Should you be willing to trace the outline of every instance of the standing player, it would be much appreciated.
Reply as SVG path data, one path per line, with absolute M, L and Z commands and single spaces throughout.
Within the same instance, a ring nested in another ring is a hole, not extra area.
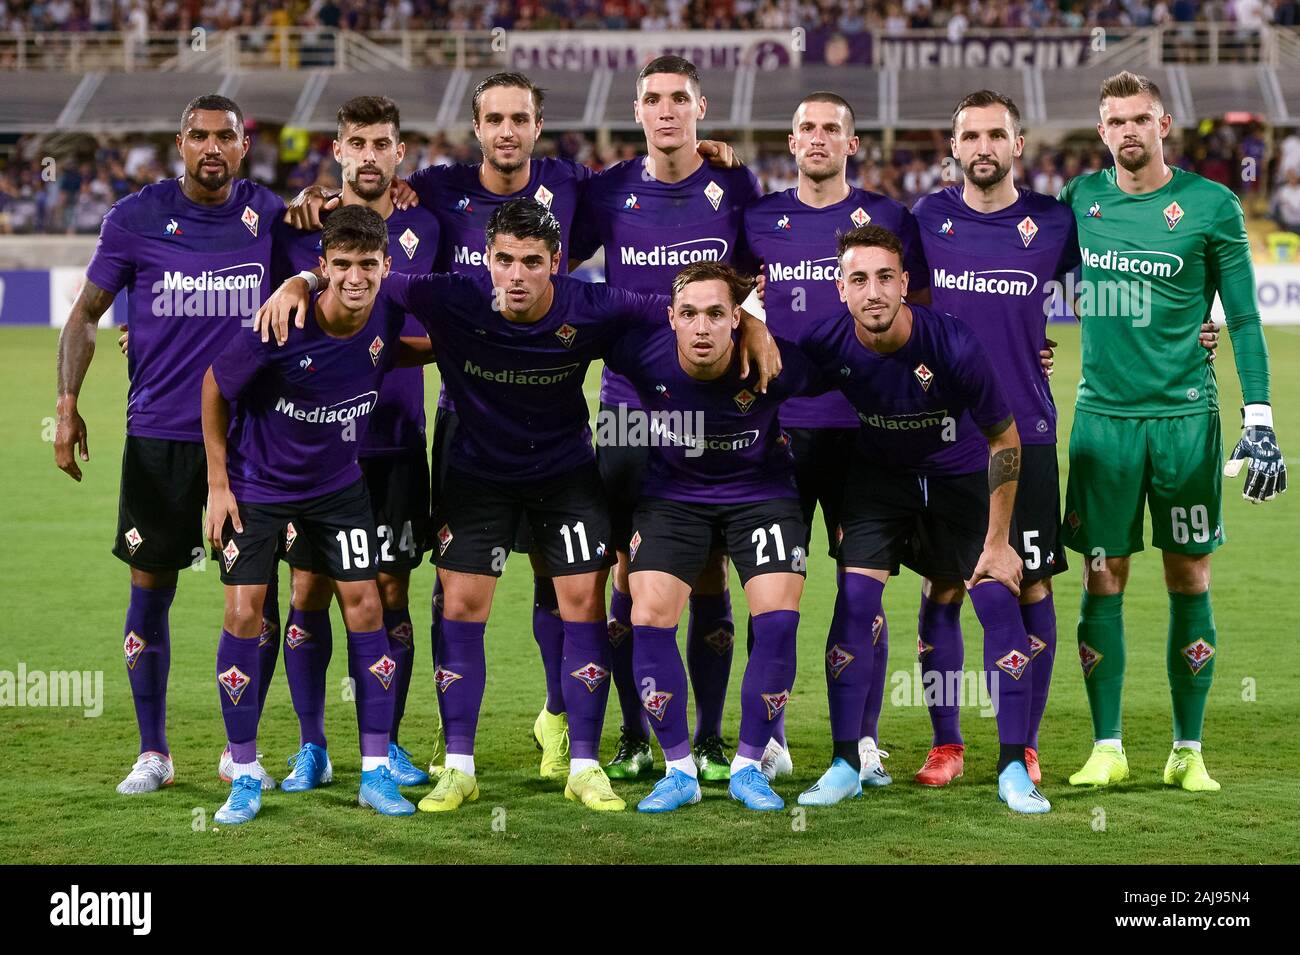
M 435 521 L 444 610 L 437 682 L 446 728 L 447 760 L 434 789 L 419 804 L 424 811 L 449 811 L 478 798 L 473 746 L 486 676 L 483 636 L 495 589 L 520 522 L 527 518 L 540 551 L 553 571 L 565 633 L 562 691 L 573 744 L 565 796 L 599 811 L 623 809 L 597 759 L 608 686 L 610 648 L 605 624 L 603 592 L 609 553 L 609 520 L 595 466 L 582 383 L 587 364 L 604 353 L 628 328 L 659 321 L 670 301 L 557 276 L 561 251 L 559 222 L 536 201 L 521 197 L 495 211 L 486 230 L 489 276 L 390 276 L 386 293 L 424 323 L 433 341 L 444 379 L 464 421 L 451 440 L 445 495 Z M 306 283 L 294 278 L 262 308 L 279 330 L 290 312 L 302 308 Z M 771 340 L 760 322 L 749 321 L 750 353 L 762 359 L 760 389 L 773 369 Z
M 871 636 L 886 582 L 904 564 L 930 581 L 931 593 L 950 604 L 954 591 L 967 588 L 984 630 L 984 665 L 999 729 L 998 795 L 1014 812 L 1043 813 L 1051 808 L 1029 779 L 1024 760 L 1030 710 L 1029 643 L 1016 600 L 1022 572 L 1020 557 L 1008 541 L 1022 454 L 1015 421 L 979 339 L 956 319 L 924 307 L 903 305 L 908 283 L 899 239 L 881 227 L 867 225 L 839 237 L 840 291 L 848 310 L 807 327 L 798 342 L 825 380 L 835 381 L 857 410 L 861 423 L 859 452 L 851 469 L 843 507 L 840 558 L 846 626 L 827 640 L 826 668 L 833 746 L 832 766 L 798 800 L 805 805 L 827 805 L 861 794 L 859 732 L 874 665 Z
M 1157 86 L 1145 77 L 1123 71 L 1102 83 L 1098 132 L 1116 160 L 1114 168 L 1072 179 L 1060 195 L 1078 220 L 1082 262 L 1082 372 L 1070 445 L 1070 467 L 1062 535 L 1067 546 L 1086 555 L 1078 646 L 1093 723 L 1094 747 L 1088 762 L 1069 779 L 1073 785 L 1108 785 L 1129 775 L 1121 734 L 1121 701 L 1126 653 L 1122 611 L 1131 555 L 1143 549 L 1143 506 L 1151 511 L 1154 545 L 1161 550 L 1170 606 L 1166 658 L 1173 707 L 1173 746 L 1162 776 L 1164 783 L 1192 791 L 1216 791 L 1221 787 L 1206 771 L 1201 750 L 1203 717 L 1215 667 L 1216 633 L 1209 594 L 1211 554 L 1223 543 L 1221 441 L 1216 377 L 1196 338 L 1217 294 L 1222 300 L 1243 395 L 1243 435 L 1223 472 L 1234 477 L 1248 463 L 1244 497 L 1254 503 L 1269 500 L 1286 488 L 1285 466 L 1272 426 L 1268 356 L 1255 299 L 1253 267 L 1240 202 L 1227 188 L 1164 163 L 1163 142 L 1173 125 Z
M 751 252 L 761 262 L 765 283 L 764 307 L 772 334 L 794 340 L 806 325 L 842 310 L 835 280 L 840 276 L 835 244 L 839 233 L 870 224 L 880 225 L 898 236 L 903 244 L 904 264 L 912 280 L 907 301 L 921 305 L 929 302 L 927 269 L 915 219 L 903 205 L 883 195 L 849 186 L 846 163 L 859 149 L 852 106 L 835 92 L 820 91 L 805 96 L 795 111 L 788 143 L 798 170 L 798 186 L 760 198 L 745 209 L 745 236 Z M 790 438 L 804 523 L 811 530 L 816 506 L 821 504 L 830 557 L 836 556 L 836 537 L 848 467 L 857 438 L 858 418 L 848 400 L 836 390 L 824 395 L 789 399 L 781 406 L 780 421 Z M 875 676 L 862 726 L 862 780 L 866 785 L 886 785 L 892 781 L 881 765 L 877 725 L 887 673 L 888 629 L 883 613 L 874 640 Z M 771 776 L 792 772 L 782 714 L 764 765 Z M 842 602 L 837 600 L 830 626 L 837 633 L 844 625 Z
M 761 760 L 787 702 L 795 673 L 797 626 L 806 565 L 805 529 L 797 500 L 789 442 L 776 420 L 780 401 L 803 385 L 799 369 L 788 365 L 766 394 L 756 394 L 753 378 L 739 375 L 733 337 L 749 282 L 723 263 L 701 262 L 684 267 L 674 280 L 669 322 L 625 336 L 607 358 L 608 365 L 628 375 L 638 390 L 651 432 L 659 437 L 647 460 L 644 494 L 636 509 L 630 546 L 635 681 L 667 761 L 665 776 L 637 808 L 644 813 L 668 812 L 701 799 L 697 767 L 692 757 L 686 715 L 687 677 L 676 641 L 677 625 L 693 586 L 717 539 L 723 540 L 739 572 L 753 619 L 754 640 L 742 683 L 740 740 L 730 768 L 730 794 L 752 810 L 779 810 L 785 805 L 761 770 Z
M 648 63 L 637 76 L 634 114 L 646 136 L 647 155 L 611 166 L 588 182 L 581 211 L 575 222 L 571 266 L 604 248 L 605 281 L 616 288 L 655 294 L 669 287 L 681 266 L 695 261 L 718 261 L 747 268 L 751 261 L 744 249 L 743 209 L 759 193 L 756 177 L 745 167 L 721 169 L 706 164 L 697 146 L 697 123 L 705 117 L 707 105 L 695 66 L 678 56 L 660 56 Z M 601 446 L 597 461 L 610 503 L 614 545 L 619 553 L 610 604 L 609 639 L 614 648 L 614 675 L 624 721 L 617 754 L 607 767 L 612 778 L 637 778 L 652 771 L 648 724 L 632 677 L 631 600 L 627 576 L 632 513 L 639 497 L 647 453 L 645 447 Z M 686 658 L 698 712 L 694 750 L 703 780 L 727 780 L 730 770 L 722 747 L 721 724 L 734 640 L 725 556 L 719 551 L 693 589 Z M 602 379 L 601 413 L 621 415 L 640 408 L 635 390 L 627 380 L 606 369 Z
M 914 207 L 931 274 L 932 299 L 935 309 L 956 316 L 976 334 L 992 362 L 1015 419 L 1022 446 L 1021 474 L 1013 512 L 1011 543 L 1025 564 L 1018 603 L 1030 644 L 1032 700 L 1025 761 L 1031 780 L 1040 782 L 1037 734 L 1048 696 L 1056 645 L 1056 620 L 1051 591 L 1051 577 L 1067 568 L 1059 543 L 1060 510 L 1056 444 L 1056 410 L 1040 358 L 1058 279 L 1078 265 L 1078 247 L 1073 214 L 1054 198 L 1016 186 L 1011 169 L 1024 148 L 1018 107 L 1004 94 L 982 89 L 965 97 L 953 112 L 951 150 L 965 177 L 964 183 L 921 198 Z M 964 656 L 960 622 L 961 588 L 942 593 L 924 586 L 918 627 L 923 679 L 947 690 L 958 684 Z M 957 700 L 926 695 L 934 732 L 931 750 L 915 779 L 926 785 L 941 786 L 964 774 L 964 750 Z
M 397 368 L 385 377 L 368 426 L 360 437 L 359 458 L 378 534 L 377 579 L 390 655 L 397 664 L 393 719 L 388 754 L 391 771 L 399 786 L 424 785 L 429 776 L 413 764 L 398 740 L 413 667 L 413 632 L 409 608 L 409 577 L 429 543 L 430 478 L 425 449 L 424 387 L 421 368 Z M 432 272 L 439 241 L 439 222 L 426 207 L 396 210 L 389 188 L 405 152 L 397 105 L 385 97 L 363 96 L 348 101 L 338 110 L 334 157 L 343 167 L 343 206 L 367 206 L 384 218 L 393 270 L 411 274 Z M 287 792 L 314 788 L 332 775 L 323 732 L 326 674 L 332 651 L 329 605 L 333 591 L 314 550 L 289 544 L 285 557 L 294 568 L 292 604 L 285 634 L 285 670 L 300 723 L 301 749 L 290 761 L 293 771 L 282 783 Z M 321 231 L 300 231 L 278 223 L 275 280 L 317 267 L 321 253 Z M 416 338 L 426 334 L 419 322 L 409 316 L 402 334 Z
M 260 303 L 262 283 L 271 266 L 272 226 L 283 215 L 283 202 L 268 189 L 235 176 L 249 147 L 239 106 L 221 95 L 204 95 L 186 105 L 176 143 L 186 174 L 148 186 L 116 203 L 103 222 L 98 246 L 59 342 L 56 464 L 76 480 L 82 479 L 76 456 L 88 461 L 87 429 L 76 402 L 95 348 L 97 322 L 122 288 L 127 290 L 130 315 L 129 392 L 115 556 L 131 567 L 131 594 L 125 621 L 123 647 L 140 733 L 140 756 L 117 790 L 123 794 L 149 793 L 173 782 L 175 774 L 166 733 L 166 695 L 170 664 L 169 614 L 179 570 L 203 560 L 202 510 L 207 490 L 200 415 L 201 382 L 206 368 Z M 261 707 L 279 649 L 279 621 L 275 577 L 271 577 L 258 644 L 267 678 L 257 701 Z M 257 774 L 266 789 L 275 785 L 258 763 Z M 228 778 L 230 755 L 223 752 L 219 773 Z
M 336 589 L 348 633 L 348 669 L 355 693 L 362 763 L 359 803 L 385 815 L 412 815 L 416 807 L 399 795 L 387 758 L 399 664 L 391 658 L 375 577 L 379 544 L 366 485 L 358 461 L 359 440 L 377 406 L 382 380 L 402 352 L 405 311 L 376 296 L 388 267 L 388 231 L 380 214 L 355 205 L 334 215 L 322 235 L 320 258 L 330 286 L 307 303 L 305 330 L 284 348 L 244 331 L 234 337 L 206 372 L 201 393 L 208 476 L 207 530 L 225 587 L 225 614 L 216 656 L 216 683 L 234 766 L 231 795 L 213 817 L 220 824 L 242 824 L 255 817 L 261 806 L 261 780 L 253 773 L 259 710 L 240 703 L 269 677 L 261 670 L 256 639 L 267 575 L 275 565 L 280 536 L 288 525 L 309 546 Z M 239 404 L 232 421 L 231 404 Z

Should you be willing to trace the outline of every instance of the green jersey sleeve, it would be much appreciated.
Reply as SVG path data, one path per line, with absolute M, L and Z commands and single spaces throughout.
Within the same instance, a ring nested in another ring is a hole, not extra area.
M 1267 349 L 1255 296 L 1256 290 L 1251 252 L 1240 201 L 1235 195 L 1228 195 L 1224 200 L 1218 214 L 1207 254 L 1207 269 L 1224 308 L 1226 324 L 1233 345 L 1235 361 L 1245 404 L 1269 403 L 1269 367 Z

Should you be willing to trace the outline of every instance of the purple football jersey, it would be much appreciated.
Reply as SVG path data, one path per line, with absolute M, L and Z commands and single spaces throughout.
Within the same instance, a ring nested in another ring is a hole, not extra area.
M 904 268 L 909 274 L 909 291 L 920 291 L 928 285 L 928 272 L 915 218 L 901 203 L 879 194 L 852 186 L 846 199 L 819 210 L 799 201 L 797 187 L 773 193 L 752 202 L 745 211 L 745 232 L 749 248 L 762 265 L 765 277 L 764 308 L 771 334 L 796 339 L 805 325 L 844 310 L 835 281 L 840 277 L 836 251 L 838 234 L 869 224 L 885 227 L 900 238 L 904 252 Z M 854 428 L 859 423 L 855 411 L 841 392 L 833 391 L 819 397 L 795 398 L 785 403 L 780 413 L 783 426 L 796 428 Z
M 247 330 L 236 335 L 212 365 L 214 376 L 223 396 L 235 404 L 228 441 L 227 470 L 235 499 L 263 503 L 302 500 L 332 493 L 362 478 L 357 456 L 369 419 L 377 404 L 383 376 L 393 366 L 406 314 L 380 294 L 364 327 L 344 339 L 328 335 L 315 319 L 316 294 L 312 295 L 310 316 L 301 332 L 293 332 L 284 346 L 264 342 Z
M 86 272 L 87 279 L 111 295 L 127 289 L 129 324 L 127 434 L 201 443 L 201 384 L 208 367 L 243 324 L 249 325 L 263 299 L 271 266 L 273 225 L 284 215 L 284 202 L 270 190 L 244 179 L 233 179 L 229 200 L 219 206 L 202 206 L 186 198 L 177 178 L 148 185 L 114 204 L 103 222 L 96 250 Z
M 1048 382 L 1041 369 L 1039 352 L 1045 345 L 1047 316 L 1052 297 L 1051 283 L 1080 264 L 1076 226 L 1071 209 L 1054 198 L 1020 187 L 1017 201 L 1005 209 L 987 215 L 968 207 L 957 185 L 919 199 L 914 209 L 931 273 L 932 307 L 956 316 L 975 332 L 993 363 L 1025 444 L 1055 444 L 1057 414 Z
M 959 475 L 987 469 L 988 443 L 982 431 L 1012 417 L 987 355 L 976 336 L 956 318 L 912 305 L 913 327 L 908 342 L 890 355 L 873 352 L 857 339 L 854 322 L 848 311 L 808 326 L 797 343 L 825 380 L 839 387 L 856 409 L 860 425 L 859 443 L 868 460 L 892 471 L 930 475 Z
M 797 497 L 790 443 L 777 418 L 784 399 L 805 392 L 818 377 L 814 368 L 790 342 L 780 341 L 784 368 L 763 395 L 756 390 L 757 374 L 753 370 L 747 379 L 740 378 L 737 360 L 721 378 L 705 381 L 694 379 L 681 366 L 675 334 L 663 319 L 660 328 L 628 333 L 606 356 L 607 365 L 631 381 L 638 392 L 641 406 L 620 420 L 641 421 L 650 450 L 643 486 L 646 496 L 709 504 L 728 504 Z M 614 438 L 623 430 L 617 421 L 602 419 L 599 427 L 615 429 Z M 630 426 L 623 436 L 634 434 Z
M 589 180 L 573 232 L 572 247 L 575 258 L 587 259 L 603 246 L 605 253 L 604 278 L 610 286 L 650 294 L 670 295 L 673 280 L 682 267 L 696 261 L 725 261 L 746 274 L 754 272 L 754 262 L 744 245 L 743 208 L 760 194 L 756 177 L 748 168 L 722 169 L 706 163 L 684 180 L 670 184 L 657 181 L 646 167 L 646 156 L 613 165 Z M 625 403 L 636 408 L 638 396 L 630 382 L 606 369 L 602 380 L 601 401 L 610 404 Z
M 641 295 L 564 276 L 553 277 L 554 301 L 544 317 L 529 324 L 509 322 L 495 306 L 491 278 L 482 270 L 475 276 L 436 273 L 425 276 L 390 275 L 384 282 L 384 293 L 418 318 L 427 329 L 448 394 L 454 400 L 459 420 L 450 448 L 450 467 L 500 483 L 525 483 L 558 476 L 594 460 L 583 381 L 590 361 L 602 357 L 627 330 L 665 321 L 669 297 Z
M 361 458 L 397 455 L 425 449 L 425 427 L 423 368 L 419 367 L 394 368 L 383 380 L 377 404 L 370 416 L 360 449 Z M 386 221 L 392 272 L 426 274 L 432 271 L 439 246 L 439 223 L 433 213 L 421 205 L 405 210 L 395 208 Z M 320 255 L 320 230 L 306 232 L 281 224 L 275 235 L 274 270 L 276 283 L 302 270 L 316 269 Z M 427 337 L 425 328 L 409 315 L 401 335 L 408 337 Z

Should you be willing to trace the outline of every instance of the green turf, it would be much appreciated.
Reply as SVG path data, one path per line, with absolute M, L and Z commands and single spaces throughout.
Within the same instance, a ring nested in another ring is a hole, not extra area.
M 803 611 L 798 686 L 787 717 L 797 776 L 777 784 L 790 806 L 785 813 L 751 814 L 710 788 L 703 803 L 668 817 L 592 813 L 562 799 L 560 787 L 538 779 L 530 728 L 543 697 L 542 673 L 530 630 L 530 578 L 526 560 L 510 561 L 487 633 L 489 676 L 476 753 L 483 798 L 456 813 L 383 820 L 355 806 L 358 765 L 353 707 L 340 699 L 347 659 L 336 639 L 328 725 L 338 782 L 316 794 L 269 794 L 257 822 L 237 830 L 201 826 L 227 795 L 214 770 L 224 737 L 212 674 L 221 618 L 221 589 L 215 568 L 183 573 L 171 620 L 173 640 L 169 730 L 179 781 L 158 795 L 127 798 L 113 792 L 137 752 L 135 721 L 120 649 L 128 573 L 108 552 L 114 531 L 126 379 L 124 361 L 105 334 L 82 396 L 92 455 L 81 486 L 56 471 L 51 447 L 56 333 L 46 329 L 4 329 L 0 474 L 0 588 L 0 670 L 103 670 L 106 701 L 98 719 L 69 708 L 0 709 L 0 862 L 729 862 L 1275 862 L 1300 858 L 1300 798 L 1294 757 L 1300 686 L 1296 641 L 1300 596 L 1290 544 L 1300 537 L 1300 499 L 1295 492 L 1263 508 L 1243 504 L 1234 483 L 1225 508 L 1229 543 L 1215 559 L 1214 596 L 1220 652 L 1207 720 L 1206 759 L 1224 791 L 1200 796 L 1167 790 L 1158 781 L 1171 738 L 1165 659 L 1166 600 L 1155 555 L 1137 557 L 1126 604 L 1129 659 L 1125 737 L 1134 779 L 1110 792 L 1075 792 L 1064 781 L 1087 757 L 1090 733 L 1082 681 L 1072 648 L 1080 585 L 1076 569 L 1058 580 L 1057 601 L 1062 647 L 1041 744 L 1050 816 L 1014 818 L 995 800 L 995 721 L 964 711 L 968 756 L 966 777 L 945 791 L 928 791 L 909 782 L 931 741 L 925 708 L 891 702 L 894 674 L 913 672 L 918 581 L 908 573 L 890 583 L 885 600 L 892 628 L 891 677 L 880 731 L 896 785 L 837 808 L 794 811 L 795 796 L 822 771 L 830 750 L 821 652 L 833 594 L 832 566 L 823 555 L 812 560 Z M 418 758 L 426 754 L 435 711 L 426 630 L 432 568 L 415 574 L 416 671 L 402 737 Z M 1300 454 L 1300 328 L 1269 329 L 1278 430 L 1284 449 Z M 260 735 L 266 766 L 279 777 L 298 739 L 283 673 L 276 673 Z M 1067 435 L 1077 374 L 1078 331 L 1063 330 L 1057 391 Z M 1217 363 L 1224 378 L 1226 446 L 1235 442 L 1238 389 L 1228 346 Z M 725 726 L 730 743 L 735 740 L 744 652 L 736 655 Z M 968 662 L 982 659 L 973 614 L 964 611 Z M 611 705 L 603 754 L 612 752 L 618 709 Z M 643 784 L 617 785 L 632 805 L 649 789 Z M 813 550 L 825 551 L 819 527 Z

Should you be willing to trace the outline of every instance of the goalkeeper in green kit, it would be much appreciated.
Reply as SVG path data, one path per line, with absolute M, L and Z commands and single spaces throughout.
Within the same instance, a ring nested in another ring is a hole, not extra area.
M 1082 323 L 1082 373 L 1069 449 L 1069 472 L 1062 540 L 1084 556 L 1084 592 L 1078 627 L 1078 647 L 1093 724 L 1095 746 L 1084 767 L 1070 778 L 1071 785 L 1102 786 L 1125 780 L 1129 771 L 1121 736 L 1122 691 L 1126 653 L 1122 607 L 1132 554 L 1143 549 L 1144 505 L 1151 513 L 1154 546 L 1161 550 L 1169 602 L 1167 665 L 1172 697 L 1174 743 L 1162 777 L 1165 784 L 1193 791 L 1217 791 L 1221 786 L 1208 775 L 1201 750 L 1202 724 L 1218 651 L 1210 595 L 1210 556 L 1224 541 L 1221 512 L 1222 476 L 1236 477 L 1245 465 L 1244 497 L 1258 504 L 1286 490 L 1286 469 L 1272 426 L 1268 357 L 1257 306 L 1250 249 L 1239 199 L 1224 186 L 1165 164 L 1162 144 L 1172 125 L 1156 85 L 1127 71 L 1103 82 L 1098 130 L 1114 157 L 1114 168 L 1070 180 L 1059 197 L 1076 216 L 1082 264 L 1076 311 Z M 1216 292 L 1222 301 L 1244 399 L 1242 436 L 1223 470 L 1218 393 L 1213 366 L 1199 342 L 1200 325 L 1208 319 Z

